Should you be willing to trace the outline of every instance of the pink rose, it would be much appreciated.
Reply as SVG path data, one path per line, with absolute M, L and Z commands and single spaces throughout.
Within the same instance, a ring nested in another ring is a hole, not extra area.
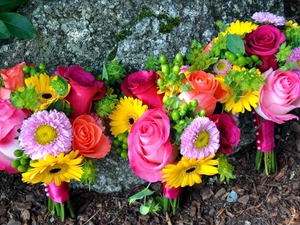
M 17 87 L 23 87 L 24 85 L 24 74 L 22 68 L 27 63 L 23 62 L 11 68 L 5 69 L 0 70 L 0 73 L 3 79 L 4 84 L 5 88 L 0 88 L 0 99 L 7 99 L 10 97 L 7 98 L 8 94 L 10 94 L 10 91 L 15 91 Z
M 0 170 L 5 170 L 10 173 L 17 173 L 18 171 L 11 167 L 11 163 L 15 158 L 14 154 L 13 154 L 16 149 L 20 149 L 17 139 L 14 139 L 19 135 L 18 131 L 21 127 L 23 120 L 29 116 L 29 113 L 20 109 L 16 109 L 10 102 L 9 100 L 0 100 L 0 157 Z
M 278 68 L 278 64 L 276 60 L 275 54 L 277 53 L 280 46 L 286 39 L 285 35 L 277 28 L 272 25 L 260 25 L 257 29 L 250 33 L 245 36 L 244 40 L 246 41 L 245 48 L 246 52 L 250 55 L 254 54 L 260 57 L 263 63 L 259 68 L 263 73 L 267 70 L 272 67 L 274 70 Z
M 233 150 L 232 146 L 237 146 L 240 140 L 240 130 L 236 125 L 236 123 L 234 119 L 229 115 L 225 113 L 221 114 L 216 114 L 208 117 L 209 119 L 215 123 L 217 127 L 220 132 L 220 145 L 219 150 L 224 154 L 229 154 L 233 152 Z
M 148 110 L 134 123 L 128 136 L 128 155 L 130 166 L 134 173 L 141 178 L 149 182 L 154 182 L 161 181 L 162 179 L 160 171 L 168 164 L 174 162 L 178 154 L 178 149 L 172 146 L 169 135 L 170 135 L 170 121 L 165 111 L 162 109 L 157 108 Z
M 300 80 L 298 76 L 295 72 L 291 71 L 287 71 L 275 70 L 270 69 L 264 73 L 266 82 L 262 88 L 260 94 L 260 100 L 259 105 L 256 111 L 259 115 L 268 120 L 271 120 L 276 123 L 281 124 L 288 120 L 295 119 L 299 119 L 298 116 L 291 114 L 286 114 L 290 111 L 296 108 L 300 108 Z
M 122 82 L 121 85 L 122 92 L 126 95 L 132 97 L 140 99 L 145 104 L 149 106 L 149 108 L 162 108 L 163 104 L 162 102 L 163 94 L 157 94 L 158 89 L 157 84 L 157 80 L 159 76 L 158 74 L 153 71 L 147 71 L 143 70 L 131 74 L 125 77 Z
M 71 86 L 71 90 L 66 99 L 70 102 L 71 106 L 75 111 L 75 112 L 71 114 L 70 118 L 74 119 L 78 116 L 85 114 L 90 114 L 92 107 L 92 100 L 99 100 L 104 97 L 106 91 L 106 87 L 104 81 L 97 80 L 91 73 L 85 71 L 84 69 L 77 65 L 68 68 L 60 66 L 55 73 L 61 76 L 68 80 L 68 81 Z

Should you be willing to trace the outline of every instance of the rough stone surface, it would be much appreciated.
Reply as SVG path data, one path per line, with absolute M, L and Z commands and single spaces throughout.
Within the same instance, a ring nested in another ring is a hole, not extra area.
M 32 0 L 27 4 L 19 9 L 20 13 L 31 20 L 39 35 L 33 40 L 22 40 L 13 38 L 0 41 L 0 68 L 10 67 L 22 61 L 29 63 L 37 63 L 43 62 L 47 65 L 49 73 L 54 71 L 58 65 L 70 66 L 76 64 L 84 67 L 88 66 L 94 68 L 96 74 L 100 72 L 103 64 L 107 59 L 109 53 L 116 49 L 116 59 L 121 60 L 125 65 L 128 73 L 142 68 L 148 56 L 152 54 L 156 56 L 162 53 L 166 54 L 169 58 L 174 57 L 177 52 L 187 53 L 192 40 L 196 39 L 206 45 L 217 32 L 214 23 L 219 20 L 229 24 L 232 20 L 249 18 L 255 11 L 268 11 L 283 16 L 283 0 L 269 0 L 265 1 L 255 0 L 246 0 L 242 1 L 234 0 L 229 1 L 219 0 L 192 0 L 188 1 L 174 0 L 154 0 L 150 1 L 142 0 L 49 0 Z M 98 161 L 97 167 L 99 175 L 96 184 L 90 186 L 92 190 L 107 193 L 129 188 L 133 185 L 142 183 L 143 181 L 135 177 L 131 171 L 126 160 L 123 160 L 113 152 L 104 159 Z M 167 21 L 158 19 L 158 14 L 164 14 L 171 18 L 180 17 L 180 25 L 174 28 L 170 33 L 162 34 L 159 30 L 159 25 Z M 253 136 L 248 131 L 252 126 L 248 126 L 251 120 L 242 118 L 241 126 L 244 133 L 240 147 L 245 146 L 253 141 Z M 154 15 L 137 21 L 137 16 L 141 13 L 143 4 Z M 115 40 L 119 33 L 124 30 L 130 30 L 132 34 L 119 41 Z M 74 188 L 79 185 L 74 183 Z

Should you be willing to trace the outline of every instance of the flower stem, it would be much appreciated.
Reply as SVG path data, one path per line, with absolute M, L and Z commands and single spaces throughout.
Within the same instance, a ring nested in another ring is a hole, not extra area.
M 165 212 L 169 211 L 170 201 L 170 199 L 164 196 L 163 199 L 163 209 Z
M 60 217 L 62 222 L 64 222 L 65 216 L 64 203 L 60 203 Z
M 175 215 L 176 215 L 177 209 L 179 205 L 179 197 L 176 198 L 171 200 L 170 199 L 170 203 L 172 208 L 172 214 Z
M 48 198 L 48 209 L 52 215 L 55 215 L 54 201 L 49 197 Z
M 256 151 L 255 167 L 257 170 L 260 170 L 261 166 L 262 158 L 263 155 L 261 151 L 259 150 Z
M 67 200 L 67 206 L 69 210 L 71 218 L 75 218 L 75 212 L 72 205 L 70 200 Z

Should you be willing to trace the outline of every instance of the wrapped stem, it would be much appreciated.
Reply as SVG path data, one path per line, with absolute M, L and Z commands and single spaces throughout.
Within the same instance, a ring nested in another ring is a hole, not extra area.
M 260 116 L 256 113 L 254 111 L 254 124 L 256 129 L 256 144 L 257 150 L 256 154 L 255 167 L 258 171 L 261 168 L 262 160 L 264 161 L 265 172 L 267 176 L 271 173 L 275 172 L 275 157 L 274 150 L 273 150 L 275 146 L 274 127 L 274 122 L 269 120 L 265 120 Z

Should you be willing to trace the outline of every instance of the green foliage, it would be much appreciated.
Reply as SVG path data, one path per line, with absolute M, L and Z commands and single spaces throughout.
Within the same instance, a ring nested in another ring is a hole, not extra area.
M 124 65 L 120 63 L 122 62 L 116 60 L 112 60 L 107 64 L 103 64 L 103 69 L 102 74 L 98 75 L 97 79 L 102 79 L 106 80 L 107 84 L 110 86 L 112 86 L 117 83 L 119 84 L 125 76 L 125 72 Z
M 234 167 L 228 162 L 228 160 L 224 154 L 219 154 L 218 157 L 219 159 L 218 172 L 220 175 L 220 180 L 221 182 L 224 181 L 225 178 L 228 184 L 230 181 L 230 179 L 234 179 L 236 178 L 234 174 L 233 176 Z
M 101 117 L 106 117 L 110 115 L 115 108 L 116 104 L 120 101 L 117 99 L 117 95 L 110 94 L 106 94 L 101 100 L 102 101 L 96 101 L 94 105 L 94 109 L 98 116 Z
M 83 174 L 82 174 L 80 182 L 83 183 L 84 183 L 90 187 L 90 185 L 94 184 L 94 183 L 96 179 L 97 172 L 96 169 L 95 160 L 91 158 L 88 158 L 84 157 L 84 164 L 82 168 L 83 170 Z
M 6 39 L 11 37 L 12 36 L 25 39 L 31 39 L 35 37 L 36 35 L 36 31 L 35 29 L 29 20 L 25 17 L 17 13 L 11 12 L 20 6 L 28 2 L 26 1 L 28 0 L 0 0 L 0 39 Z
M 152 191 L 147 187 L 141 191 L 137 193 L 132 196 L 130 196 L 128 200 L 129 204 L 132 204 L 138 200 L 143 199 L 144 197 L 152 195 L 155 192 L 153 191 Z
M 51 86 L 55 89 L 56 93 L 60 95 L 61 96 L 65 96 L 68 92 L 68 83 L 65 79 L 60 76 L 57 76 L 57 79 L 53 81 L 51 81 L 50 86 Z
M 237 54 L 235 53 L 240 53 L 245 54 L 245 49 L 243 40 L 237 35 L 235 34 L 227 34 L 226 37 L 226 43 L 227 47 L 232 53 Z
M 39 104 L 40 104 L 39 97 L 40 95 L 36 93 L 35 88 L 36 87 L 31 86 L 27 88 L 25 88 L 23 87 L 21 91 L 12 92 L 10 98 L 11 103 L 13 104 L 15 108 L 23 108 L 28 109 L 34 111 Z
M 143 203 L 140 207 L 140 213 L 143 215 L 147 215 L 149 213 L 155 213 L 159 211 L 160 210 L 160 206 L 159 203 L 154 203 L 156 202 L 152 199 L 150 199 L 146 201 L 144 205 Z
M 289 57 L 292 51 L 292 50 L 290 45 L 287 46 L 287 43 L 285 42 L 279 47 L 279 51 L 276 53 L 275 57 L 276 55 L 276 60 L 280 63 L 284 63 L 287 57 Z
M 256 69 L 254 68 L 250 68 L 252 69 L 233 70 L 229 71 L 229 72 L 225 77 L 225 83 L 233 90 L 235 94 L 234 93 L 235 102 L 237 102 L 242 96 L 243 98 L 243 91 L 247 92 L 250 88 L 253 91 L 258 91 L 260 88 L 265 82 L 263 75 Z
M 159 61 L 157 58 L 156 60 L 153 54 L 149 56 L 148 56 L 145 66 L 145 70 L 151 70 L 158 71 L 160 68 Z

